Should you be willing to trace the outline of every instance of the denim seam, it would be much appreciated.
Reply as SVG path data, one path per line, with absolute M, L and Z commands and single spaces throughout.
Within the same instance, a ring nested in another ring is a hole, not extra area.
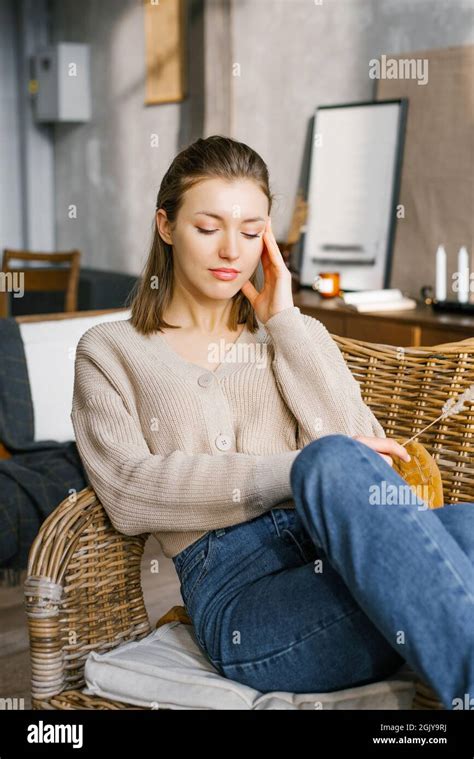
M 207 555 L 204 559 L 203 564 L 200 571 L 198 576 L 195 580 L 192 588 L 190 593 L 187 597 L 185 601 L 186 608 L 188 608 L 195 594 L 195 592 L 207 573 L 211 557 L 214 551 L 214 545 L 213 534 L 211 531 L 208 535 L 208 546 Z M 185 581 L 181 583 L 185 586 Z M 195 566 L 195 563 L 192 565 Z
M 417 515 L 411 512 L 406 512 L 408 516 L 423 532 L 430 542 L 432 546 L 434 546 L 443 562 L 449 569 L 456 580 L 457 580 L 458 586 L 463 592 L 468 600 L 474 605 L 474 597 L 470 592 L 462 577 L 452 563 L 448 556 L 444 554 L 441 546 L 426 529 L 422 521 L 416 518 Z
M 202 549 L 190 560 L 189 565 L 185 565 L 185 570 L 183 573 L 181 570 L 181 580 L 183 584 L 189 574 L 194 568 L 206 555 L 205 549 Z
M 312 563 L 311 561 L 306 555 L 302 547 L 296 537 L 293 533 L 289 528 L 285 528 L 282 530 L 282 534 L 284 533 L 288 533 L 292 539 L 298 550 L 302 560 L 307 563 Z

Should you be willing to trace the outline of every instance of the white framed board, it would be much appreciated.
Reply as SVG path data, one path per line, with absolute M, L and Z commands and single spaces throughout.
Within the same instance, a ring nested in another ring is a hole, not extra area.
M 319 272 L 339 271 L 341 290 L 383 289 L 389 286 L 391 259 L 396 220 L 407 106 L 406 98 L 394 100 L 356 103 L 318 107 L 315 113 L 307 193 L 308 213 L 303 237 L 300 273 L 300 286 L 311 286 Z

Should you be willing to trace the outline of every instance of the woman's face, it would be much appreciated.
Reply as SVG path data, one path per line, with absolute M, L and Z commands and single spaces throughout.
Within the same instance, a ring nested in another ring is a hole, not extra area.
M 173 247 L 175 281 L 196 295 L 203 295 L 211 299 L 231 299 L 249 279 L 256 270 L 263 248 L 263 234 L 268 217 L 268 198 L 254 181 L 243 179 L 230 182 L 214 178 L 203 180 L 187 191 L 183 197 L 183 203 L 178 213 L 175 226 L 171 228 L 162 209 L 157 211 L 157 224 L 161 237 Z M 210 271 L 215 269 L 236 270 L 237 274 L 230 278 L 222 278 Z

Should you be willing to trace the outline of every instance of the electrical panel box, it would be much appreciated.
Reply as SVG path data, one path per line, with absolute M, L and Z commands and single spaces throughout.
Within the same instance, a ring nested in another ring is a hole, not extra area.
M 85 122 L 91 119 L 90 66 L 90 53 L 88 44 L 76 43 L 58 43 L 39 50 L 35 57 L 35 64 L 37 84 L 36 105 L 36 122 Z

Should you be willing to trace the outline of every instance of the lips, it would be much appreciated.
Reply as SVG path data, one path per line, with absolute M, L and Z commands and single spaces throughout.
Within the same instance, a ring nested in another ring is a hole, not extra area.
M 219 280 L 228 281 L 235 280 L 233 279 L 237 278 L 240 272 L 233 269 L 224 268 L 226 269 L 211 269 L 209 270 L 212 275 Z
M 218 268 L 216 269 L 209 269 L 212 271 L 217 272 L 232 273 L 236 273 L 236 274 L 240 273 L 239 270 L 237 270 L 230 268 Z

